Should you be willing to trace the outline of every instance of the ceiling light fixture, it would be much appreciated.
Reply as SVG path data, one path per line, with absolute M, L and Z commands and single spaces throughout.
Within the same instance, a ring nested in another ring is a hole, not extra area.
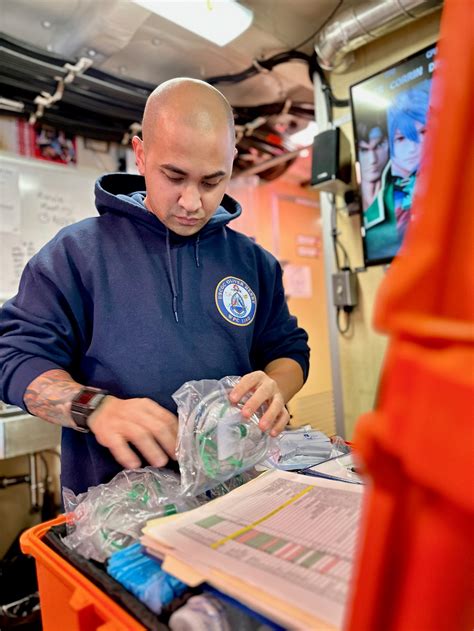
M 241 34 L 252 24 L 253 12 L 234 0 L 188 0 L 184 1 L 156 0 L 132 0 L 133 2 L 166 19 L 171 21 L 188 30 L 220 46 L 224 46 Z

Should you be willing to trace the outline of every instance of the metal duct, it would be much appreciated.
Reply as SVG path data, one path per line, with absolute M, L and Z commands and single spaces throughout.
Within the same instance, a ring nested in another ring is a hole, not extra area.
M 441 7 L 444 0 L 376 0 L 367 2 L 358 6 L 349 8 L 338 15 L 323 30 L 319 36 L 315 45 L 315 50 L 321 67 L 326 70 L 344 71 L 354 58 L 347 58 L 348 53 L 377 38 L 401 26 Z
M 87 54 L 91 48 L 94 52 L 94 64 L 100 63 L 109 57 L 125 48 L 130 42 L 138 30 L 150 16 L 150 12 L 134 4 L 120 0 L 102 0 L 98 2 L 94 0 L 82 0 L 73 17 L 74 27 L 57 34 L 54 41 L 54 51 L 64 56 L 76 58 Z

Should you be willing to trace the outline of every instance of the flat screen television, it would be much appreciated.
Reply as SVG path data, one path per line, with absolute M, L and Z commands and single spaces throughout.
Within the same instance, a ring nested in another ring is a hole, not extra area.
M 399 250 L 407 227 L 412 217 L 411 207 L 421 162 L 435 61 L 436 45 L 432 45 L 350 87 L 350 95 L 356 151 L 356 170 L 360 191 L 363 216 L 361 226 L 365 266 L 389 263 Z

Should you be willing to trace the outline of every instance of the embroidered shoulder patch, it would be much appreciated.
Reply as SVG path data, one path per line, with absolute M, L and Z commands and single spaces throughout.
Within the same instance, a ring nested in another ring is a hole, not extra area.
M 217 284 L 215 292 L 215 300 L 217 308 L 222 317 L 229 322 L 237 326 L 247 326 L 253 321 L 256 311 L 256 297 L 249 285 L 239 278 L 229 276 L 224 278 Z

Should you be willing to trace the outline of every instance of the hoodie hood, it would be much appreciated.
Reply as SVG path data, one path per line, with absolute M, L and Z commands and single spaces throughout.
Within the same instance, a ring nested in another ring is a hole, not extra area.
M 166 255 L 170 290 L 172 297 L 173 312 L 176 323 L 179 323 L 178 308 L 179 297 L 176 278 L 178 271 L 174 264 L 171 250 L 173 246 L 182 245 L 187 245 L 194 248 L 194 258 L 196 267 L 200 268 L 200 241 L 208 235 L 224 229 L 230 221 L 240 216 L 242 210 L 238 202 L 228 195 L 224 195 L 221 204 L 210 219 L 200 231 L 190 236 L 181 236 L 171 231 L 151 212 L 145 207 L 144 202 L 146 194 L 145 180 L 143 176 L 131 174 L 116 173 L 104 175 L 97 180 L 95 187 L 96 206 L 100 215 L 110 213 L 125 216 L 136 222 L 144 224 L 153 230 L 161 233 L 165 240 Z
M 171 233 L 159 219 L 145 207 L 143 201 L 146 194 L 145 178 L 139 175 L 119 173 L 112 173 L 103 176 L 97 180 L 95 187 L 96 206 L 100 215 L 111 213 L 129 217 L 133 220 L 146 224 L 150 227 L 163 233 L 163 237 L 169 232 L 174 242 L 184 240 L 195 240 L 197 234 L 201 238 L 207 234 L 221 228 L 241 215 L 242 210 L 240 204 L 226 193 L 220 204 L 211 218 L 196 235 L 185 237 Z

